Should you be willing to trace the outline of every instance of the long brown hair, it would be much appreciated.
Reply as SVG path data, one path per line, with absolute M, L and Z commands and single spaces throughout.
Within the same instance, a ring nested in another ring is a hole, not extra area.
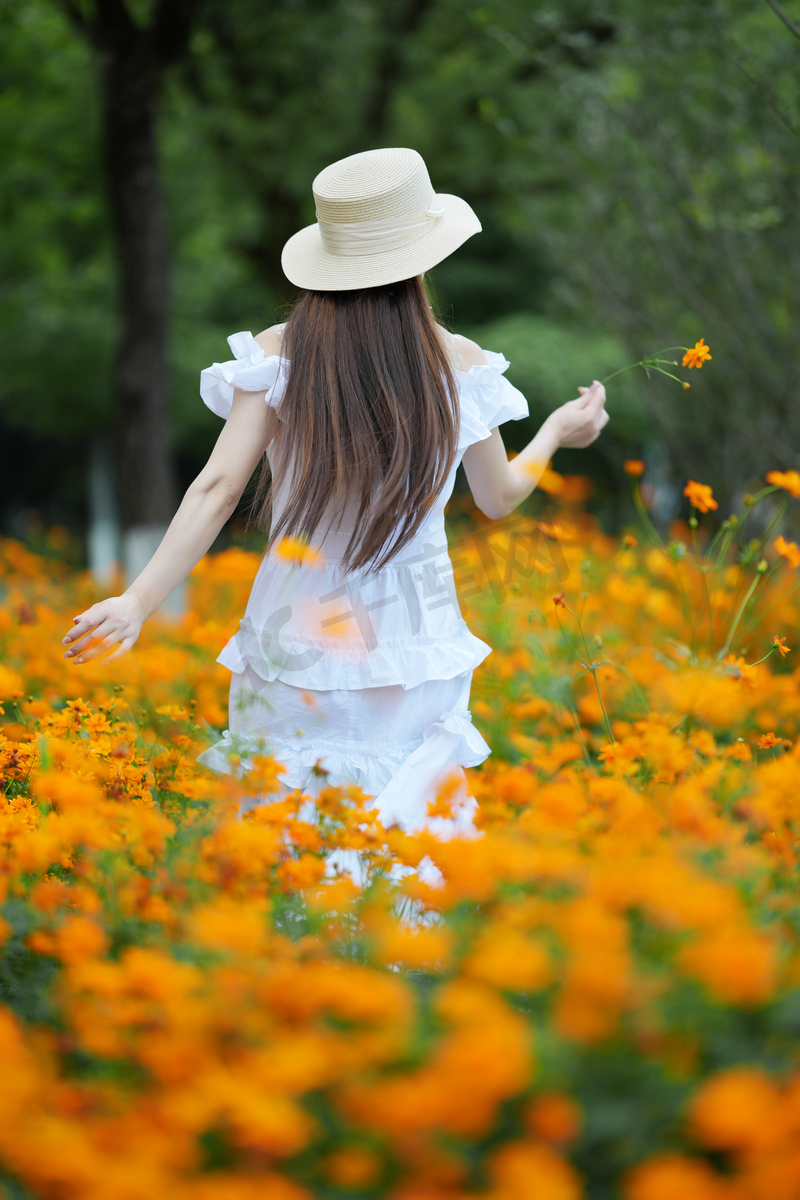
M 384 567 L 414 536 L 445 483 L 457 454 L 459 414 L 455 380 L 421 276 L 390 285 L 350 291 L 303 293 L 285 325 L 281 353 L 291 363 L 271 455 L 282 466 L 293 459 L 287 504 L 271 531 L 269 547 L 280 537 L 312 536 L 328 512 L 328 529 L 348 503 L 355 502 L 357 516 L 341 563 L 346 571 Z M 266 459 L 253 504 L 258 526 L 268 529 L 274 485 Z

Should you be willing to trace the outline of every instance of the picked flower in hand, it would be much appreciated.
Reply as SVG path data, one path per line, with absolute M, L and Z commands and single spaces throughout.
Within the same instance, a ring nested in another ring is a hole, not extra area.
M 665 368 L 681 366 L 700 369 L 704 363 L 712 358 L 709 347 L 702 336 L 693 347 L 673 346 L 659 351 L 651 357 L 646 357 L 616 371 L 602 380 L 603 384 L 623 373 L 636 367 L 642 367 L 649 377 L 650 371 L 656 371 L 681 384 L 684 390 L 688 390 L 691 385 Z M 674 359 L 666 358 L 661 356 L 681 350 L 685 352 L 680 364 Z
M 704 338 L 700 338 L 693 348 L 687 348 L 682 361 L 684 367 L 701 369 L 704 362 L 712 358 L 708 347 L 705 343 Z

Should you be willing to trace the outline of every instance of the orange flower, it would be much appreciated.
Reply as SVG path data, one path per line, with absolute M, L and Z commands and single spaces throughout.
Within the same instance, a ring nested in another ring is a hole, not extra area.
M 794 542 L 787 541 L 782 535 L 778 535 L 774 542 L 774 546 L 780 556 L 786 559 L 792 570 L 796 570 L 800 565 L 800 547 Z
M 500 1200 L 515 1200 L 523 1196 L 533 1196 L 555 1200 L 579 1200 L 584 1193 L 581 1176 L 570 1164 L 544 1145 L 525 1142 L 507 1142 L 491 1155 L 490 1168 L 495 1184 L 490 1194 Z
M 728 675 L 743 682 L 747 687 L 751 688 L 755 687 L 756 675 L 755 667 L 745 661 L 743 657 L 730 654 L 724 660 L 722 665 Z
M 760 737 L 757 744 L 759 749 L 767 749 L 782 744 L 782 739 L 776 737 L 774 733 L 770 731 Z
M 794 498 L 800 498 L 800 473 L 794 469 L 787 472 L 774 471 L 770 472 L 766 475 L 766 481 L 775 486 L 787 490 Z
M 722 931 L 714 930 L 682 948 L 677 960 L 680 969 L 701 981 L 718 1001 L 746 1007 L 764 1004 L 773 996 L 776 984 L 778 961 L 776 943 L 769 934 L 746 928 L 738 928 L 730 922 Z
M 277 557 L 296 565 L 316 567 L 323 565 L 325 560 L 322 554 L 312 549 L 302 537 L 284 537 L 279 540 L 273 548 L 273 552 Z
M 542 1092 L 528 1106 L 525 1113 L 525 1123 L 531 1133 L 547 1142 L 556 1143 L 568 1142 L 576 1137 L 580 1131 L 582 1123 L 582 1113 L 576 1102 L 562 1092 Z
M 380 1163 L 373 1151 L 357 1146 L 340 1146 L 330 1154 L 325 1163 L 327 1174 L 333 1182 L 342 1188 L 360 1190 L 373 1184 L 380 1172 Z
M 563 492 L 565 485 L 564 477 L 547 466 L 546 466 L 538 480 L 536 485 L 538 489 L 545 492 L 550 495 L 558 495 Z M 539 468 L 532 464 L 532 470 L 535 472 Z
M 679 1196 L 692 1200 L 725 1200 L 731 1195 L 725 1184 L 702 1159 L 689 1157 L 675 1152 L 659 1154 L 634 1168 L 625 1178 L 624 1200 L 673 1200 Z
M 759 1067 L 739 1066 L 721 1072 L 707 1080 L 693 1098 L 688 1113 L 692 1134 L 701 1145 L 717 1150 L 733 1150 L 763 1147 L 776 1139 L 785 1126 L 782 1101 L 777 1088 L 768 1073 Z
M 696 367 L 700 369 L 704 362 L 712 358 L 708 347 L 705 343 L 704 338 L 701 338 L 694 347 L 687 350 L 682 361 L 682 366 L 691 368 Z
M 551 959 L 546 947 L 515 930 L 497 923 L 490 923 L 477 939 L 462 968 L 466 974 L 500 988 L 516 991 L 533 992 L 542 990 L 553 981 L 553 969 Z
M 625 473 L 632 477 L 639 477 L 644 473 L 645 465 L 643 461 L 639 460 L 626 460 L 623 466 Z
M 772 644 L 778 649 L 782 657 L 785 657 L 791 648 L 786 645 L 785 637 L 774 635 L 771 640 Z
M 22 677 L 15 671 L 11 670 L 0 664 L 0 699 L 9 700 L 13 700 L 21 698 L 25 693 L 25 686 Z
M 710 486 L 698 483 L 690 479 L 683 491 L 684 495 L 688 497 L 693 507 L 697 508 L 700 512 L 705 513 L 718 508 L 717 501 L 713 499 L 712 490 Z

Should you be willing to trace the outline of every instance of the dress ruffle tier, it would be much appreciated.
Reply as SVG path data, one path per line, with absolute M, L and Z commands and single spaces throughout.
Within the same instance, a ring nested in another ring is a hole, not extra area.
M 473 723 L 468 708 L 455 708 L 442 713 L 439 719 L 425 728 L 422 737 L 391 748 L 311 737 L 292 739 L 271 736 L 268 741 L 252 737 L 233 736 L 226 730 L 223 738 L 201 754 L 197 761 L 218 772 L 243 774 L 250 770 L 255 756 L 268 752 L 284 767 L 279 777 L 285 787 L 313 794 L 323 784 L 338 786 L 353 784 L 374 797 L 380 818 L 385 825 L 397 822 L 407 829 L 424 824 L 426 799 L 409 811 L 408 796 L 425 797 L 426 787 L 451 766 L 468 767 L 480 764 L 492 751 Z M 325 776 L 319 774 L 319 765 L 324 766 Z
M 344 653 L 335 651 L 323 641 L 287 639 L 277 632 L 258 628 L 247 618 L 240 623 L 240 630 L 224 647 L 217 660 L 233 673 L 242 673 L 248 666 L 264 681 L 282 680 L 302 688 L 316 690 L 355 689 L 396 684 L 408 690 L 429 679 L 448 679 L 478 666 L 491 652 L 491 647 L 472 634 L 463 619 L 458 631 L 449 636 L 416 637 L 405 640 L 381 641 L 373 650 L 353 642 Z

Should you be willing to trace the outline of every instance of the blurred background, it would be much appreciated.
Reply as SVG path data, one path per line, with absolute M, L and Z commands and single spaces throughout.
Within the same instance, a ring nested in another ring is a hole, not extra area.
M 330 161 L 375 146 L 411 145 L 426 158 L 436 190 L 460 194 L 474 206 L 485 229 L 432 274 L 444 322 L 512 360 L 509 377 L 529 398 L 532 419 L 503 430 L 510 448 L 521 448 L 547 413 L 585 384 L 662 347 L 706 339 L 715 357 L 703 371 L 682 372 L 692 390 L 633 371 L 608 385 L 611 424 L 595 448 L 557 454 L 555 469 L 592 476 L 590 505 L 606 529 L 616 529 L 629 512 L 623 460 L 645 458 L 654 516 L 663 523 L 680 514 L 688 476 L 713 485 L 722 515 L 770 469 L 798 467 L 800 408 L 797 404 L 800 158 L 800 3 L 793 17 L 774 0 L 693 0 L 646 4 L 637 0 L 269 0 L 0 0 L 0 352 L 0 524 L 4 534 L 34 540 L 55 524 L 72 557 L 101 571 L 124 553 L 130 565 L 150 551 L 221 428 L 197 394 L 200 368 L 230 357 L 225 336 L 242 329 L 255 333 L 284 317 L 294 292 L 280 271 L 280 250 L 288 235 L 314 220 L 311 180 Z M 241 510 L 218 545 L 245 535 Z

